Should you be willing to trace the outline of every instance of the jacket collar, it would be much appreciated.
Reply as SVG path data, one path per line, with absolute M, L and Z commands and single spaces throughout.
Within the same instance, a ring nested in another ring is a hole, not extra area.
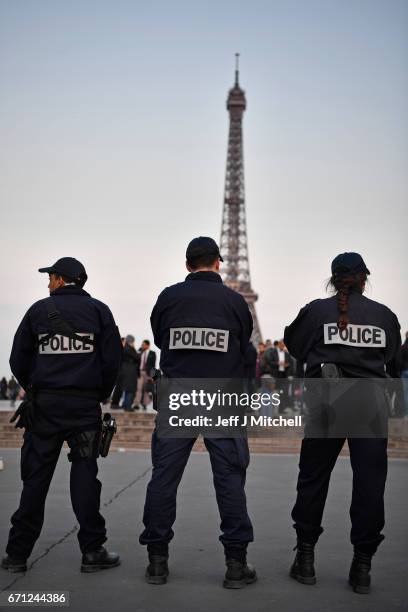
M 80 295 L 90 297 L 90 294 L 89 294 L 83 289 L 77 286 L 73 285 L 70 285 L 66 286 L 60 287 L 51 292 L 50 296 L 59 295 Z
M 194 281 L 215 282 L 222 283 L 222 278 L 218 273 L 211 271 L 200 271 L 196 272 L 193 272 L 187 275 L 185 281 Z

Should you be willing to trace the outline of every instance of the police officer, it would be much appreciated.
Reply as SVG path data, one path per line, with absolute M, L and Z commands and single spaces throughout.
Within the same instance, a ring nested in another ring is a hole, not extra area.
M 333 288 L 334 295 L 326 299 L 316 299 L 301 309 L 296 319 L 285 329 L 285 343 L 293 356 L 306 364 L 306 378 L 320 378 L 327 364 L 335 364 L 343 377 L 364 378 L 383 378 L 388 375 L 395 376 L 395 364 L 400 345 L 400 326 L 394 313 L 385 306 L 370 299 L 363 295 L 369 272 L 360 254 L 351 252 L 338 255 L 333 261 L 331 267 L 332 276 L 328 284 Z M 387 441 L 386 437 L 364 438 L 348 437 L 348 443 L 353 474 L 353 489 L 350 513 L 352 525 L 351 532 L 351 541 L 354 547 L 354 556 L 349 575 L 349 581 L 354 591 L 360 593 L 369 593 L 371 559 L 384 537 L 381 533 L 384 526 L 384 492 L 387 470 Z M 289 575 L 304 584 L 314 584 L 316 580 L 314 568 L 314 547 L 322 531 L 321 522 L 332 470 L 346 438 L 319 438 L 305 437 L 302 442 L 297 489 L 297 498 L 292 514 L 297 535 L 297 554 Z
M 209 237 L 197 237 L 189 243 L 186 253 L 186 266 L 189 272 L 185 281 L 166 288 L 159 296 L 151 314 L 151 323 L 155 343 L 161 350 L 160 366 L 165 376 L 172 378 L 243 378 L 245 357 L 253 326 L 251 314 L 243 297 L 223 284 L 219 272 L 221 256 L 216 242 Z M 204 438 L 210 457 L 218 506 L 221 518 L 221 541 L 224 546 L 227 568 L 224 583 L 225 588 L 240 588 L 257 580 L 255 570 L 246 563 L 247 544 L 253 540 L 253 528 L 247 512 L 244 485 L 250 456 L 246 439 Z M 146 572 L 146 581 L 151 584 L 164 584 L 167 580 L 169 543 L 174 535 L 172 527 L 176 517 L 176 501 L 177 489 L 196 438 L 172 438 L 158 437 L 156 430 L 152 437 L 152 450 L 153 470 L 151 480 L 148 485 L 143 520 L 145 528 L 140 537 L 140 543 L 147 546 L 150 562 Z M 201 342 L 194 340 L 199 329 Z M 214 343 L 214 337 L 218 338 L 218 347 Z
M 91 572 L 120 565 L 119 556 L 106 550 L 103 545 L 106 540 L 105 520 L 99 512 L 101 484 L 97 478 L 97 464 L 101 427 L 101 401 L 110 396 L 121 362 L 122 348 L 119 332 L 109 308 L 101 302 L 93 298 L 83 289 L 87 276 L 84 266 L 74 258 L 64 257 L 50 267 L 42 268 L 38 272 L 48 273 L 50 297 L 36 302 L 27 311 L 15 335 L 10 360 L 11 370 L 27 393 L 28 400 L 22 404 L 17 425 L 25 428 L 24 439 L 21 455 L 21 473 L 23 488 L 19 507 L 11 519 L 12 526 L 2 567 L 12 572 L 25 571 L 29 557 L 43 525 L 45 500 L 63 443 L 67 440 L 70 450 L 68 457 L 71 462 L 70 488 L 72 505 L 79 524 L 78 540 L 82 554 L 82 572 Z

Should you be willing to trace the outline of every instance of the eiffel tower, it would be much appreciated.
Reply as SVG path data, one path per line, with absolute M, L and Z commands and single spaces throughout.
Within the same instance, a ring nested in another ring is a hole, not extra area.
M 220 245 L 220 250 L 225 262 L 221 269 L 223 280 L 227 286 L 239 292 L 246 300 L 253 318 L 253 332 L 251 340 L 256 346 L 262 339 L 255 306 L 258 295 L 252 290 L 249 267 L 245 205 L 243 150 L 242 127 L 243 114 L 246 108 L 245 92 L 239 87 L 239 54 L 236 54 L 235 83 L 228 95 L 227 108 L 230 118 L 225 187 Z

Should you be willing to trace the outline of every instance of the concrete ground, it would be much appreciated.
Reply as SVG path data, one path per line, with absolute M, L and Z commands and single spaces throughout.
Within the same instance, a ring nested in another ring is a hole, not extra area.
M 76 538 L 77 528 L 68 493 L 68 461 L 62 454 L 48 496 L 44 529 L 30 559 L 31 565 L 26 574 L 12 574 L 0 569 L 0 591 L 69 591 L 71 610 L 152 612 L 158 610 L 168 612 L 197 612 L 226 610 L 259 612 L 275 610 L 282 612 L 365 610 L 408 610 L 407 552 L 408 548 L 407 505 L 407 461 L 391 459 L 386 497 L 387 511 L 386 539 L 373 563 L 373 591 L 367 596 L 354 594 L 347 585 L 346 578 L 352 553 L 348 538 L 349 528 L 348 508 L 351 491 L 351 473 L 348 458 L 339 458 L 333 475 L 324 520 L 325 531 L 317 548 L 317 586 L 302 586 L 287 576 L 295 540 L 289 513 L 294 500 L 298 457 L 282 455 L 253 455 L 248 475 L 248 505 L 255 529 L 255 542 L 250 546 L 249 559 L 258 569 L 259 582 L 242 590 L 226 590 L 221 587 L 224 570 L 223 550 L 217 539 L 219 521 L 207 454 L 192 454 L 179 490 L 179 509 L 171 551 L 170 580 L 166 586 L 152 586 L 144 582 L 146 551 L 138 544 L 145 491 L 150 473 L 150 455 L 145 451 L 123 453 L 112 453 L 108 458 L 100 460 L 100 477 L 103 483 L 102 511 L 107 521 L 110 548 L 121 553 L 122 567 L 90 575 L 79 573 L 80 556 Z M 0 450 L 6 467 L 0 474 L 0 548 L 5 549 L 11 513 L 17 508 L 20 490 L 19 469 L 19 451 Z

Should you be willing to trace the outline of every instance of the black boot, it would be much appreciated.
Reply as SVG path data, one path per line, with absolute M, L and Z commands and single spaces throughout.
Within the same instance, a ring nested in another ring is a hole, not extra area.
M 314 544 L 303 541 L 298 539 L 296 548 L 297 552 L 295 559 L 290 571 L 290 576 L 303 584 L 312 585 L 316 584 L 316 579 L 314 567 Z
M 355 592 L 361 594 L 368 594 L 370 591 L 371 576 L 370 575 L 372 555 L 359 551 L 355 549 L 353 558 L 349 574 L 349 583 Z
M 246 561 L 240 561 L 236 559 L 227 557 L 226 560 L 227 569 L 223 585 L 225 588 L 236 589 L 243 588 L 247 585 L 257 581 L 257 575 L 255 570 L 252 566 L 247 564 Z
M 108 569 L 120 565 L 120 559 L 118 554 L 114 553 L 109 553 L 102 545 L 94 551 L 88 553 L 84 553 L 82 557 L 81 572 L 90 573 L 104 569 Z
M 26 560 L 14 558 L 8 555 L 2 559 L 1 566 L 3 569 L 7 570 L 12 573 L 23 572 L 27 571 L 27 565 Z
M 147 583 L 152 584 L 159 585 L 167 583 L 167 578 L 169 574 L 168 563 L 168 555 L 163 555 L 151 553 L 149 551 L 149 564 L 146 570 L 145 577 Z

